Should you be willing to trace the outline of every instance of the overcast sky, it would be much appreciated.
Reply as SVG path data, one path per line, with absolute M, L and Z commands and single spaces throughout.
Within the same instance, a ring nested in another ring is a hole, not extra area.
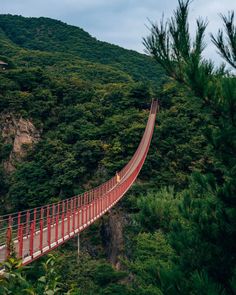
M 148 35 L 148 30 L 146 26 L 149 24 L 148 19 L 155 22 L 160 20 L 163 12 L 166 17 L 169 17 L 177 5 L 178 0 L 0 0 L 0 5 L 1 13 L 7 13 L 28 16 L 33 16 L 37 17 L 41 16 L 50 17 L 82 28 L 98 39 L 122 46 L 122 47 L 138 51 L 143 52 L 142 38 Z M 215 52 L 216 50 L 209 40 L 209 32 L 215 33 L 222 24 L 219 13 L 226 13 L 230 10 L 236 11 L 236 0 L 194 0 L 190 8 L 190 24 L 191 32 L 194 33 L 194 20 L 199 16 L 208 19 L 209 23 L 206 38 L 208 41 L 208 46 L 205 52 L 205 57 L 210 57 L 218 63 L 220 59 Z

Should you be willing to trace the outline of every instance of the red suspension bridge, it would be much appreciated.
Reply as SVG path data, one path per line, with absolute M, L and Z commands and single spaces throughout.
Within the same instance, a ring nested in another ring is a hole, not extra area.
M 78 234 L 113 207 L 124 195 L 132 185 L 136 179 L 142 167 L 147 155 L 149 148 L 155 124 L 156 113 L 158 108 L 158 101 L 153 101 L 151 106 L 146 128 L 141 141 L 134 155 L 124 168 L 115 176 L 101 185 L 80 195 L 48 205 L 8 215 L 0 216 L 0 262 L 2 262 L 14 252 L 21 259 L 23 264 L 27 264 L 54 249 L 71 238 Z

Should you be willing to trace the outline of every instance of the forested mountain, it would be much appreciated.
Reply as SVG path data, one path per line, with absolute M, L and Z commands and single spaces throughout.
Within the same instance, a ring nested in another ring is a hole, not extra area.
M 25 18 L 18 16 L 0 15 L 0 59 L 9 64 L 7 70 L 0 70 L 0 151 L 1 169 L 0 175 L 1 213 L 24 209 L 48 203 L 75 195 L 109 178 L 127 162 L 137 147 L 146 123 L 151 98 L 155 95 L 159 99 L 161 110 L 157 117 L 157 126 L 148 156 L 139 178 L 133 188 L 112 211 L 81 234 L 81 254 L 77 257 L 75 241 L 71 241 L 48 256 L 33 263 L 31 269 L 20 268 L 16 258 L 11 258 L 5 265 L 7 275 L 0 277 L 0 294 L 116 294 L 143 295 L 236 294 L 235 224 L 236 164 L 236 76 L 224 67 L 216 68 L 214 63 L 203 58 L 205 22 L 198 19 L 195 40 L 190 39 L 188 24 L 188 12 L 190 1 L 179 0 L 179 5 L 171 21 L 151 25 L 150 35 L 144 39 L 144 45 L 153 58 L 96 40 L 81 29 L 47 18 Z M 236 32 L 234 22 L 234 13 L 230 13 L 228 17 L 222 17 L 226 32 L 221 31 L 211 39 L 227 63 L 234 68 L 236 57 Z
M 151 82 L 160 83 L 161 73 L 160 67 L 148 57 L 131 50 L 127 50 L 120 47 L 96 40 L 83 30 L 77 27 L 71 26 L 61 22 L 47 18 L 25 18 L 20 16 L 2 15 L 0 17 L 1 38 L 3 38 L 1 43 L 1 53 L 13 58 L 17 64 L 23 63 L 28 66 L 34 65 L 45 66 L 51 65 L 61 67 L 64 74 L 67 74 L 73 66 L 73 71 L 77 70 L 83 72 L 82 67 L 91 67 L 95 63 L 112 66 L 114 70 L 120 70 L 131 76 L 135 81 L 139 80 Z M 15 56 L 16 51 L 20 49 L 20 56 Z M 87 78 L 91 81 L 93 77 L 90 74 Z M 93 63 L 87 64 L 83 61 L 89 61 Z M 98 67 L 97 71 L 99 71 L 99 64 Z M 100 69 L 104 68 L 100 66 Z
M 84 187 L 102 181 L 122 166 L 135 149 L 142 133 L 145 122 L 146 112 L 140 110 L 149 108 L 151 92 L 150 87 L 152 83 L 154 93 L 160 84 L 162 71 L 149 57 L 102 42 L 96 40 L 81 29 L 67 25 L 61 22 L 45 18 L 25 18 L 18 16 L 0 15 L 1 41 L 0 45 L 1 59 L 9 64 L 9 68 L 5 72 L 1 70 L 1 95 L 0 105 L 2 116 L 1 125 L 3 129 L 1 149 L 1 157 L 7 170 L 15 170 L 11 177 L 7 176 L 1 187 L 2 199 L 12 200 L 11 210 L 21 209 L 31 206 L 49 202 L 50 198 L 67 197 L 82 191 Z M 31 120 L 35 129 L 33 133 L 38 134 L 41 139 L 33 151 L 27 153 L 28 161 L 16 161 L 20 157 L 14 149 L 15 144 L 14 134 L 21 132 L 19 122 L 21 117 Z M 102 174 L 100 178 L 95 177 L 96 173 Z M 88 185 L 88 180 L 93 182 Z

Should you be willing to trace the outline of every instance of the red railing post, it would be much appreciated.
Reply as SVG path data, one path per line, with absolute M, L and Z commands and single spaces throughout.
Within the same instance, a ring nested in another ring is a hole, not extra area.
M 29 226 L 30 218 L 30 214 L 29 209 L 26 214 L 26 233 L 27 237 L 29 233 Z
M 91 222 L 94 218 L 94 204 L 93 200 L 90 204 L 91 210 Z
M 17 231 L 18 241 L 19 239 L 20 232 L 21 220 L 21 212 L 18 213 L 17 224 Z
M 10 257 L 12 253 L 13 249 L 12 248 L 12 219 L 10 215 L 8 221 L 8 226 L 6 234 L 6 258 Z
M 93 203 L 94 205 L 94 212 L 93 216 L 95 216 L 93 218 L 97 217 L 96 216 L 96 201 L 95 199 Z
M 76 202 L 75 204 L 76 200 L 74 197 L 73 202 L 73 207 L 72 211 L 73 209 L 72 214 L 72 230 L 74 233 L 75 229 L 75 216 L 76 210 L 75 212 L 76 206 Z
M 84 225 L 88 224 L 87 223 L 87 207 L 85 204 L 84 209 Z
M 109 193 L 107 195 L 107 209 L 109 207 L 110 203 L 110 190 Z
M 93 220 L 95 218 L 96 214 L 96 200 L 93 200 L 93 210 L 94 208 L 93 216 Z
M 36 228 L 37 214 L 37 208 L 35 208 L 34 211 L 34 232 Z
M 55 235 L 55 242 L 58 243 L 58 227 L 59 221 L 58 220 L 59 218 L 57 214 L 56 218 L 56 222 Z
M 69 200 L 66 200 L 66 210 L 67 224 L 67 233 L 69 236 L 70 230 L 70 217 L 69 204 Z
M 65 217 L 63 216 L 65 216 L 63 211 L 61 218 L 62 219 L 61 228 L 61 234 L 64 241 L 64 223 Z
M 95 214 L 95 218 L 97 215 L 97 199 L 94 200 Z
M 116 187 L 115 191 L 114 189 L 113 198 L 113 202 L 111 203 L 114 203 L 118 189 L 118 187 Z
M 53 204 L 52 207 L 52 224 L 56 223 L 55 222 L 55 204 Z
M 23 258 L 23 226 L 21 223 L 19 227 L 18 243 L 19 247 L 18 250 L 18 254 L 19 258 Z
M 61 221 L 62 219 L 61 228 L 61 234 L 64 241 L 64 229 L 65 215 L 64 210 L 65 212 L 65 203 L 63 200 L 62 205 L 62 210 Z
M 30 253 L 30 255 L 33 259 L 32 255 L 33 257 L 34 251 L 34 221 L 32 221 L 30 227 L 30 245 L 29 249 Z
M 59 221 L 60 219 L 60 204 L 62 203 L 58 202 L 57 207 L 57 214 Z
M 109 193 L 109 208 L 111 206 L 112 198 L 112 189 Z
M 70 213 L 69 206 L 69 202 L 67 199 L 67 233 L 69 236 L 70 232 Z
M 77 215 L 78 213 L 77 218 L 77 227 L 79 231 L 80 225 L 80 209 L 78 206 L 77 211 Z
M 90 220 L 90 204 L 88 204 L 87 207 L 87 212 L 88 210 L 87 215 L 87 224 Z
M 40 243 L 39 241 L 40 244 L 39 246 L 41 253 L 43 249 L 43 220 L 44 219 L 40 218 Z M 40 212 L 42 213 L 42 211 Z M 40 215 L 42 216 L 42 214 Z
M 47 222 L 49 220 L 50 214 L 50 208 L 48 204 L 47 206 Z
M 92 207 L 93 204 L 91 203 L 89 204 L 90 210 L 90 216 L 89 214 L 90 218 L 90 222 L 93 218 Z
M 95 199 L 94 202 L 94 213 L 95 211 L 94 216 L 95 218 L 97 215 L 97 199 Z
M 87 215 L 87 224 L 89 222 L 90 218 L 90 204 L 88 204 L 87 207 L 87 212 L 88 210 Z
M 50 249 L 51 245 L 51 218 L 49 217 L 47 221 L 47 240 L 48 246 Z
M 81 215 L 82 213 L 81 220 L 81 224 L 83 228 L 84 226 L 84 206 L 82 206 L 81 209 Z

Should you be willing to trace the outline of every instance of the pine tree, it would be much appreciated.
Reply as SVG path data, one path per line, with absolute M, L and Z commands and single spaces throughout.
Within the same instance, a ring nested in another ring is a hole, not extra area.
M 236 69 L 236 27 L 234 24 L 234 13 L 233 11 L 228 13 L 228 17 L 224 15 L 221 14 L 221 17 L 224 23 L 226 38 L 222 29 L 219 29 L 218 33 L 216 37 L 212 34 L 211 35 L 212 40 L 214 44 L 215 44 L 219 51 L 219 53 L 232 67 Z

